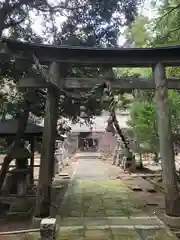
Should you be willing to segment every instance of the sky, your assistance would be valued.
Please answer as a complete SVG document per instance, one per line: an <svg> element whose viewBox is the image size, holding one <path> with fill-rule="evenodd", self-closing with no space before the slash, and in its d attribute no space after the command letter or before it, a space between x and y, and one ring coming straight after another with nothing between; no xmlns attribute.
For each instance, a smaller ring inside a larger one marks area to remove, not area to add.
<svg viewBox="0 0 180 240"><path fill-rule="evenodd" d="M155 17L157 10L156 12L157 7L152 7L151 1L149 0L144 0L144 3L140 9L139 7L139 12L144 15L151 19ZM43 19L39 16L35 16L33 12L31 16L32 18L34 23L33 26L34 31L38 34L44 35L43 34L43 29L42 25ZM56 22L56 26L58 27L62 25L62 24L66 19L66 17L58 16L57 15ZM125 41L125 38L121 35L119 37L118 43L121 47ZM57 0L53 0L53 3L56 1ZM156 2L157 4L158 0Z"/></svg>
<svg viewBox="0 0 180 240"><path fill-rule="evenodd" d="M145 0L143 5L142 6L139 10L142 14L150 18L151 19L155 17L157 13L157 6L159 1L158 0L154 3L157 3L153 5L155 6L153 7L152 1L148 0Z"/></svg>

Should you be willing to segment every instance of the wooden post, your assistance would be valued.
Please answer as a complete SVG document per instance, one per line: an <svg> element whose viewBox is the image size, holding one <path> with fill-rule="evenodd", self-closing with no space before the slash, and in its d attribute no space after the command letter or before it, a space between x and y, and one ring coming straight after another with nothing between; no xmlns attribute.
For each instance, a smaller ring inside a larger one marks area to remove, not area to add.
<svg viewBox="0 0 180 240"><path fill-rule="evenodd" d="M58 102L58 98L57 91L56 89L52 87L53 88L48 88L47 93L46 111L44 121L44 129L42 143L42 148L40 168L39 180L37 192L36 206L35 215L37 217L47 217L50 215L51 195L52 176L53 174L54 160L55 140L56 136L57 116ZM50 67L50 77L52 81L53 82L57 82L60 78L58 70L58 64L54 62L53 62Z"/></svg>
<svg viewBox="0 0 180 240"><path fill-rule="evenodd" d="M34 182L34 139L33 137L30 141L31 150L30 148L30 150L32 154L32 157L30 159L30 170L31 168L30 175L30 184L32 184L33 186Z"/></svg>
<svg viewBox="0 0 180 240"><path fill-rule="evenodd" d="M170 216L180 216L180 199L177 186L177 178L176 174L174 156L173 147L172 134L171 119L169 111L168 97L168 93L167 82L165 74L165 69L162 63L157 63L153 68L153 72L156 89L156 95L157 117L158 126L159 140L160 152L162 168L163 181L165 190L165 196L166 214Z"/></svg>

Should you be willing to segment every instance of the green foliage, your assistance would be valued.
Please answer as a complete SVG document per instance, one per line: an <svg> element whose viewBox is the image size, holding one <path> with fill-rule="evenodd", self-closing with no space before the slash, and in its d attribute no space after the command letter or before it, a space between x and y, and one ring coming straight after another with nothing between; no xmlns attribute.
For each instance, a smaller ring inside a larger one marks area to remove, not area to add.
<svg viewBox="0 0 180 240"><path fill-rule="evenodd" d="M23 98L22 94L18 93L16 86L13 81L9 79L3 78L0 82L0 116L3 120L8 114L11 115L15 115L21 103Z"/></svg>
<svg viewBox="0 0 180 240"><path fill-rule="evenodd" d="M134 20L137 10L138 0L122 0L124 1L116 0L108 0L110 1L102 0L81 0L81 4L83 3L84 6L83 9L75 8L71 10L67 10L67 21L64 22L60 35L59 40L64 44L73 45L96 46L117 46L117 39L120 32L120 27L130 23Z"/></svg>
<svg viewBox="0 0 180 240"><path fill-rule="evenodd" d="M158 16L155 20L150 22L146 17L138 16L135 21L130 27L126 29L125 34L129 42L133 44L133 46L138 47L145 47L150 45L154 47L161 46L174 45L179 44L180 30L180 23L179 18L180 14L179 1L177 0L172 0L170 1L162 1L159 7L158 12ZM152 151L155 152L159 152L158 139L156 116L156 107L153 91L149 92L141 91L137 90L133 92L134 100L131 106L130 111L130 118L129 124L132 128L137 141L141 144L147 143ZM180 112L179 108L180 104L180 95L178 91L169 91L169 102L170 112L172 123L172 127L173 137L174 142L178 141L180 130L179 124L180 120ZM152 69L124 69L123 71L118 69L116 72L118 76L126 75L131 76L136 74L142 77L152 77ZM166 69L167 78L172 76L179 77L180 73L179 67L170 67ZM152 26L156 26L153 31L152 30Z"/></svg>
<svg viewBox="0 0 180 240"><path fill-rule="evenodd" d="M117 39L120 31L120 27L130 23L134 20L139 0L115 0L106 1L92 0L87 0L79 1L75 0L69 1L62 1L58 0L53 3L45 0L39 1L31 1L33 0L21 1L17 0L13 1L5 0L0 5L1 18L0 27L0 36L8 35L11 39L23 40L36 43L43 42L54 42L57 44L80 45L89 46L117 46ZM10 62L1 64L1 79L12 79L15 83L24 74L31 69L32 66L28 66L28 69L16 69L17 62L15 61L14 63ZM82 103L79 102L75 103L66 98L61 105L59 109L59 115L70 118L75 121L79 115L79 108ZM33 106L32 112L37 115L43 118L46 98L46 92L41 92L38 90L31 94L31 106ZM94 69L85 67L81 68L67 69L68 75L80 77L82 76L97 77L102 74L102 69ZM99 114L102 109L101 101L97 101L102 93L100 93L98 97L96 96L88 101L85 105L89 117L95 114ZM33 25L33 16L36 15L41 16L43 20L42 25L44 32L43 37L34 32ZM1 90L1 113L5 111L7 112L7 105L11 115L15 108L10 99L3 96L3 92ZM59 16L65 16L66 18L62 26L58 26L58 20ZM16 98L20 96L17 89ZM17 110L21 107L16 104ZM6 85L8 85L9 81L6 81Z"/></svg>
<svg viewBox="0 0 180 240"><path fill-rule="evenodd" d="M170 113L172 121L172 126L173 134L175 138L180 134L180 123L179 125L180 121L180 93L176 91L169 91L169 99L170 109Z"/></svg>
<svg viewBox="0 0 180 240"><path fill-rule="evenodd" d="M162 5L159 9L159 17L155 20L155 24L156 38L154 42L154 45L158 46L171 45L176 45L179 41L180 31L180 22L179 17L180 15L179 0L171 0Z"/></svg>
<svg viewBox="0 0 180 240"><path fill-rule="evenodd" d="M155 99L151 100L153 101L138 101L133 103L130 110L130 117L129 126L131 126L133 130L138 142L141 143L147 143L152 151L154 152L158 152L159 148L158 137L157 125L156 108ZM169 102L170 112L172 124L172 130L174 142L176 142L180 139L178 137L180 133L180 124L179 126L180 118L180 113L179 109L180 103L180 96L179 92L175 91L169 91Z"/></svg>
<svg viewBox="0 0 180 240"><path fill-rule="evenodd" d="M131 94L126 94L118 93L118 92L114 94L114 97L109 106L108 110L110 110L110 112L113 108L118 109L127 109L129 108L131 104L133 99L132 100Z"/></svg>
<svg viewBox="0 0 180 240"><path fill-rule="evenodd" d="M136 139L139 143L145 143L149 145L154 152L158 151L158 140L157 131L156 116L156 112L155 105L152 101L152 103L146 101L142 102L137 102L133 103L131 108L130 115L131 119L129 122L129 124L133 129Z"/></svg>
<svg viewBox="0 0 180 240"><path fill-rule="evenodd" d="M0 37L7 36L12 39L23 40L33 42L42 42L42 38L33 32L32 23L31 15L34 10L41 12L47 11L50 15L49 9L53 6L51 6L45 1L34 1L30 0L24 1L15 0L13 1L5 0L0 2L0 19L1 17L0 26ZM7 116L14 116L18 114L22 111L23 105L24 94L19 92L15 85L19 79L24 73L24 69L22 69L23 63L21 63L21 69L17 68L17 61L11 61L7 62L1 62L0 70L0 95L1 99L0 104L0 114L1 118L5 118ZM41 116L42 112L39 108L43 100L39 98L37 99L38 94L35 90L33 95L31 93L32 104L35 107L31 110ZM36 99L39 105L37 109L34 104L34 103ZM31 65L26 67L30 70ZM55 12L53 9L52 14Z"/></svg>
<svg viewBox="0 0 180 240"><path fill-rule="evenodd" d="M107 2L106 0L99 1L99 0L91 1L93 0L85 0L81 1L84 5L83 9L76 8L71 10L67 9L67 20L63 24L61 32L57 35L57 42L61 44L71 45L76 46L85 46L108 47L117 46L118 39L120 31L120 27L130 23L133 21L136 14L137 7L139 0L125 0L121 1L117 0L111 0ZM102 76L103 69L99 69L90 67L86 67L76 68L78 67L71 69L68 73L69 75L75 77L97 77ZM89 100L86 106L88 115L89 116L100 114L103 108L108 109L108 104L98 100L103 96L100 92L96 97ZM79 112L78 107L74 109L73 116L78 116Z"/></svg>
<svg viewBox="0 0 180 240"><path fill-rule="evenodd" d="M152 76L152 72L151 68L117 68L114 70L116 77L118 77L119 78L123 76L140 76L146 78L147 78Z"/></svg>
<svg viewBox="0 0 180 240"><path fill-rule="evenodd" d="M152 42L152 45L157 47L158 46L162 46L179 45L180 31L180 7L179 0L172 0L168 1L162 1L163 3L160 7L158 12L159 16L159 17L156 18L154 23L155 27L154 31L156 32L155 37ZM169 76L180 77L180 68L178 67L168 67L166 71L168 78Z"/></svg>
<svg viewBox="0 0 180 240"><path fill-rule="evenodd" d="M151 36L150 33L151 27L149 19L143 15L138 15L133 23L126 29L124 33L126 37L128 42L132 44L133 46L138 47L146 47L150 44L151 40Z"/></svg>
<svg viewBox="0 0 180 240"><path fill-rule="evenodd" d="M59 12L66 7L69 7L69 4L66 4L66 2L57 0L56 5L49 2L50 1L43 0L39 1L29 0L23 1L25 0L14 0L12 1L6 0L0 2L1 21L0 26L0 36L7 34L7 29L8 31L8 35L15 39L23 39L27 41L32 40L35 35L35 34L32 28L33 19L32 18L33 15L38 14L39 16L42 15L46 18L46 22L48 19L50 24L51 23L50 19L55 16L56 13ZM43 38L38 38L41 39Z"/></svg>

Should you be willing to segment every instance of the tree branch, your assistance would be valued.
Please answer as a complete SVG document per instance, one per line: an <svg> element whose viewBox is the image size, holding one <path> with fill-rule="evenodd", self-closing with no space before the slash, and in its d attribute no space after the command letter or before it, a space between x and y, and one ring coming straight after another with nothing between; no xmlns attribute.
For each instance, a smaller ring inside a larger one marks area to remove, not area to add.
<svg viewBox="0 0 180 240"><path fill-rule="evenodd" d="M167 36L179 30L180 30L180 26L176 28L175 28L168 32L169 33L165 36Z"/></svg>
<svg viewBox="0 0 180 240"><path fill-rule="evenodd" d="M158 36L159 41L160 40L163 40L169 36L173 33L179 30L180 30L180 26L178 26L178 27L171 30L165 35L161 37L162 36Z"/></svg>
<svg viewBox="0 0 180 240"><path fill-rule="evenodd" d="M69 0L65 0L67 1L63 4L62 3L55 6L51 6L47 1L48 0L45 0L44 6L46 6L46 8L42 8L44 7L39 4L34 4L30 5L31 7L36 9L42 12L50 12L48 11L54 12L58 12L58 11L63 9L66 10L74 10L82 8L84 8L88 5L86 4L81 6L73 7L68 7L68 5L70 1Z"/></svg>
<svg viewBox="0 0 180 240"><path fill-rule="evenodd" d="M20 24L25 21L26 17L26 16L22 17L20 20L16 21L14 19L10 19L9 23L6 23L4 26L5 30L6 29L10 27L14 27Z"/></svg>
<svg viewBox="0 0 180 240"><path fill-rule="evenodd" d="M27 5L28 5L28 0L20 0L20 1L15 3L11 6L9 6L11 10L12 11L16 9L18 9L22 6L26 4ZM32 0L29 1L30 2L31 1L32 3Z"/></svg>
<svg viewBox="0 0 180 240"><path fill-rule="evenodd" d="M166 13L161 16L157 24L161 21L162 21L163 18L167 16L167 15L171 13L175 10L179 8L180 8L180 3L178 4L174 7L167 11L166 12Z"/></svg>

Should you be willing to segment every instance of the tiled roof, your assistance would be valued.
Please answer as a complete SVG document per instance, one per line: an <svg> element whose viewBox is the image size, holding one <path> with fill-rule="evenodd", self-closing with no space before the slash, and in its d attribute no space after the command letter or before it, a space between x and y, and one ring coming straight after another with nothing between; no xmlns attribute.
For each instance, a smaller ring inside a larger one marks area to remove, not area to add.
<svg viewBox="0 0 180 240"><path fill-rule="evenodd" d="M18 120L16 119L8 119L10 120L1 121L0 124L0 133L1 137L3 135L15 135L17 131L18 125ZM41 135L43 131L43 127L35 124L31 122L29 122L26 128L25 133L26 134Z"/></svg>

